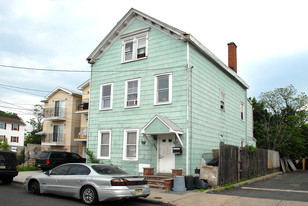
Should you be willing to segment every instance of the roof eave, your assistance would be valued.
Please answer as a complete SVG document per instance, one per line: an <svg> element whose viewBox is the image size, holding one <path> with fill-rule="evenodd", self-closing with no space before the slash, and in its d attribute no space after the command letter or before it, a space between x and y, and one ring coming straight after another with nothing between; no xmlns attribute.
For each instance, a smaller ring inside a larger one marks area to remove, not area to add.
<svg viewBox="0 0 308 206"><path fill-rule="evenodd" d="M230 76L239 82L245 89L249 89L249 85L241 78L238 76L236 72L235 72L230 68L226 65L217 57L209 50L204 46L195 38L191 35L185 34L187 35L183 35L183 40L187 40L188 41L198 49L212 62L225 72Z"/></svg>

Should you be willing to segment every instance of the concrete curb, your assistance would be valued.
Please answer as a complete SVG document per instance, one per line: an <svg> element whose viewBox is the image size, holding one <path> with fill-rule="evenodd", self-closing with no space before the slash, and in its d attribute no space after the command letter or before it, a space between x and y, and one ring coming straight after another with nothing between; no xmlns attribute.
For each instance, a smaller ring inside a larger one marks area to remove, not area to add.
<svg viewBox="0 0 308 206"><path fill-rule="evenodd" d="M187 195L186 195L183 197L176 200L175 200L168 202L163 202L162 206L163 205L166 206L182 206L182 205L175 203L177 201L181 199L186 198L190 196L200 195L203 193L212 193L222 191L227 189L231 189L237 187L238 187L249 184L260 181L270 178L277 175L282 174L282 172L277 172L263 176L252 179L238 183L225 187L221 187L215 188L201 192L195 192L195 194Z"/></svg>

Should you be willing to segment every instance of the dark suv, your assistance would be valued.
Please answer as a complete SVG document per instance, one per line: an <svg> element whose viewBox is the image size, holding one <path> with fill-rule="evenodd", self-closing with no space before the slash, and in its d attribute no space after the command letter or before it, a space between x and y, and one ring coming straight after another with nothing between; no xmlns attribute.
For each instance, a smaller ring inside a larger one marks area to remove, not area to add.
<svg viewBox="0 0 308 206"><path fill-rule="evenodd" d="M35 166L42 169L44 171L46 171L51 169L62 164L67 163L85 163L86 161L86 159L79 156L78 154L69 152L55 151L44 151L40 153L36 159Z"/></svg>
<svg viewBox="0 0 308 206"><path fill-rule="evenodd" d="M2 183L5 184L10 184L12 181L14 177L18 175L17 166L16 155L14 152L6 151L0 151L0 180L2 180Z"/></svg>

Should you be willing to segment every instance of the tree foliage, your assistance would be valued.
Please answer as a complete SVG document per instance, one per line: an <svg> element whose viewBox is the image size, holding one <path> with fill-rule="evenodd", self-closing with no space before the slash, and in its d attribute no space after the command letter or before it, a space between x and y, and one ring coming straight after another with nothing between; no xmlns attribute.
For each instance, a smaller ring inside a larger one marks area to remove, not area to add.
<svg viewBox="0 0 308 206"><path fill-rule="evenodd" d="M33 112L33 116L34 114L35 118L31 118L28 122L32 127L33 129L25 138L24 144L25 146L29 143L36 144L41 144L41 137L40 135L36 135L36 133L42 131L43 127L42 122L42 120L44 116L44 109L42 105L36 104L38 105L34 105Z"/></svg>
<svg viewBox="0 0 308 206"><path fill-rule="evenodd" d="M8 139L4 139L4 141L1 141L0 139L0 149L4 151L9 151L9 146L7 140Z"/></svg>
<svg viewBox="0 0 308 206"><path fill-rule="evenodd" d="M258 102L255 98L252 100L254 111L254 135L257 140L257 145L259 148L270 149L279 151L282 156L288 156L292 158L302 157L307 149L307 141L303 135L307 126L307 110L308 98L306 94L304 93L297 94L297 90L291 84L285 88L278 88L273 91L262 93L261 94Z"/></svg>
<svg viewBox="0 0 308 206"><path fill-rule="evenodd" d="M22 120L16 113L1 111L0 109L0 116L2 117L6 117L18 119L22 121Z"/></svg>

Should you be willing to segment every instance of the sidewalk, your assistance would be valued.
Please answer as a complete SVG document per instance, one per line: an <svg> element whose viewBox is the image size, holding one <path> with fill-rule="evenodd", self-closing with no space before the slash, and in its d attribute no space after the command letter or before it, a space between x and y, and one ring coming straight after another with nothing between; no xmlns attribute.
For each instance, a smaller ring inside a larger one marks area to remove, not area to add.
<svg viewBox="0 0 308 206"><path fill-rule="evenodd" d="M199 206L203 205L218 206L225 205L223 206L232 205L257 205L255 206L264 205L274 205L285 206L290 205L297 206L308 205L308 203L289 201L274 200L270 199L251 198L235 196L221 195L211 194L214 192L222 190L227 188L219 187L221 188L217 188L208 190L202 192L194 191L194 190L182 192L166 191L158 189L151 189L151 193L150 196L144 199L145 201L154 202L158 205L179 206ZM14 182L23 184L26 178L31 175L35 174L42 173L42 171L29 171L27 172L19 172L18 176L14 177ZM237 187L251 183L264 180L273 176L281 174L281 172L271 174L250 180L233 185L233 186Z"/></svg>

